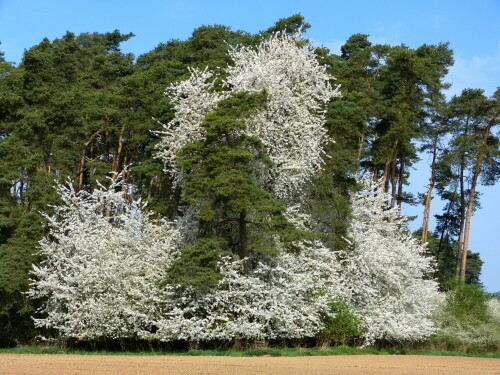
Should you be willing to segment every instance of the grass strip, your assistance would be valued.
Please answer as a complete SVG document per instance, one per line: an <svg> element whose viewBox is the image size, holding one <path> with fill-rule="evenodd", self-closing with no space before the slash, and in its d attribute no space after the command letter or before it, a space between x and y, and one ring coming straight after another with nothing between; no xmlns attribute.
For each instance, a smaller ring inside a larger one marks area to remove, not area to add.
<svg viewBox="0 0 500 375"><path fill-rule="evenodd" d="M161 351L157 350L147 351L109 351L105 350L95 351L67 348L62 348L46 346L30 346L0 349L0 354L4 353L17 354L65 354L88 355L157 355L170 356L174 355L181 356L220 356L243 357L261 356L282 357L317 356L346 355L362 355L366 354L379 355L418 355L480 357L485 358L500 358L500 353L471 353L431 350L411 350L391 348L384 348L380 349L370 348L358 348L343 345L343 346L323 348L318 347L306 348L262 348L238 350L231 349L225 350L183 350Z"/></svg>

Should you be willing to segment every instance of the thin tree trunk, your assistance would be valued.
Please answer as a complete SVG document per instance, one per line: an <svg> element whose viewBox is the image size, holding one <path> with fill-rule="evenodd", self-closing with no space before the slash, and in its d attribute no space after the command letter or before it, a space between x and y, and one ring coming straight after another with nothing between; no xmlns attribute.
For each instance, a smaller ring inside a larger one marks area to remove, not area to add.
<svg viewBox="0 0 500 375"><path fill-rule="evenodd" d="M457 279L461 273L461 268L463 253L463 238L464 234L465 214L465 192L464 179L465 161L465 157L462 153L460 164L460 177L459 175L460 183L460 228L458 241L457 248L457 254L456 275ZM469 115L467 115L465 127L463 134L464 138L468 134L469 124Z"/></svg>
<svg viewBox="0 0 500 375"><path fill-rule="evenodd" d="M91 143L94 139L95 137L101 133L102 129L99 129L99 130L92 134L88 141L83 144L79 166L78 175L79 173L78 182L78 190L80 191L82 188L83 184L83 180L85 165L86 149Z"/></svg>
<svg viewBox="0 0 500 375"><path fill-rule="evenodd" d="M93 192L92 181L92 180L94 176L94 170L91 166L91 168L89 168L89 176L90 192ZM90 159L93 160L94 149L94 145L92 143L90 146Z"/></svg>
<svg viewBox="0 0 500 375"><path fill-rule="evenodd" d="M363 150L364 142L364 134L362 134L359 140L358 150L357 157L357 162L358 160L357 166L359 167L357 167L355 175L357 176L359 172L360 162L361 164L361 158Z"/></svg>
<svg viewBox="0 0 500 375"><path fill-rule="evenodd" d="M484 131L480 146L479 152L477 157L472 179L471 185L470 194L466 216L464 234L462 259L461 262L460 277L462 281L465 281L466 265L467 260L468 248L470 229L470 224L474 206L475 196L478 178L480 174L485 151L484 150L489 136L490 130L496 120L496 115L490 121Z"/></svg>
<svg viewBox="0 0 500 375"><path fill-rule="evenodd" d="M375 182L379 180L379 174L378 165L374 165L376 164L374 162L373 169L373 181L375 181ZM376 131L374 135L375 141L378 139L378 134Z"/></svg>
<svg viewBox="0 0 500 375"><path fill-rule="evenodd" d="M79 165L79 170L78 187L78 191L82 190L83 180L84 174L85 156L86 152L86 148L85 147L82 149L81 156L81 157Z"/></svg>
<svg viewBox="0 0 500 375"><path fill-rule="evenodd" d="M397 204L401 209L403 198L403 193L404 177L405 163L405 159L401 157L400 164L399 174L398 183L397 202Z"/></svg>
<svg viewBox="0 0 500 375"><path fill-rule="evenodd" d="M463 236L464 232L465 210L465 198L464 175L464 157L462 157L460 168L460 177L459 175L460 183L460 227L457 246L457 257L456 272L455 274L457 278L459 277L461 268L461 260L463 252Z"/></svg>
<svg viewBox="0 0 500 375"><path fill-rule="evenodd" d="M147 201L149 201L151 199L152 193L154 182L154 176L150 178L149 187L148 185Z"/></svg>
<svg viewBox="0 0 500 375"><path fill-rule="evenodd" d="M240 258L243 263L243 274L248 275L248 247L247 230L246 215L246 211L244 210L240 213L239 224L240 247Z"/></svg>
<svg viewBox="0 0 500 375"><path fill-rule="evenodd" d="M125 128L125 123L121 128L119 136L118 144L117 145L117 149L113 158L112 168L112 172L118 172L122 150L123 148L123 139Z"/></svg>
<svg viewBox="0 0 500 375"><path fill-rule="evenodd" d="M24 186L25 184L23 179L21 179L19 185L19 201L22 206L24 204L23 199L24 201Z"/></svg>
<svg viewBox="0 0 500 375"><path fill-rule="evenodd" d="M432 196L433 189L435 185L435 165L437 157L437 145L438 137L436 137L433 144L433 148L431 168L431 174L429 180L429 187L426 196L423 216L422 233L421 241L422 245L428 242L428 236L430 216Z"/></svg>
<svg viewBox="0 0 500 375"><path fill-rule="evenodd" d="M397 166L397 162L396 158L392 161L391 166L391 173L390 177L391 185L391 202L390 207L392 208L394 207L396 203L397 189L396 172Z"/></svg>
<svg viewBox="0 0 500 375"><path fill-rule="evenodd" d="M387 193L388 189L388 184L389 170L392 162L395 158L397 154L397 148L399 140L397 137L394 142L393 149L392 147L391 153L387 160L385 164L383 177L382 182L382 186Z"/></svg>

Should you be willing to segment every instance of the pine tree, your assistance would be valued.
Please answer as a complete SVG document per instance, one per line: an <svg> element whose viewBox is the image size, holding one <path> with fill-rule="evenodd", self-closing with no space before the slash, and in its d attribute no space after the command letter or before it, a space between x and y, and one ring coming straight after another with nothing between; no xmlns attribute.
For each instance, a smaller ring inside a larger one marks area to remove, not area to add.
<svg viewBox="0 0 500 375"><path fill-rule="evenodd" d="M259 179L272 164L265 154L262 143L258 138L244 134L247 127L245 119L265 107L267 99L265 92L251 94L243 92L233 94L220 102L215 110L207 114L201 126L204 130L204 138L186 145L178 152L177 165L182 169L184 174L182 203L189 205L200 205L197 217L199 225L199 236L205 241L189 248L189 252L198 251L203 258L207 255L200 251L200 247L208 246L208 250L215 255L217 248L237 252L243 264L243 274L249 274L248 256L252 252L276 254L275 236L279 237L284 244L300 238L300 233L284 217L285 207L271 194L262 188L263 183ZM176 270L181 268L179 263L184 261L195 262L193 253L188 259L182 256L174 266ZM237 231L232 230L232 224L237 224ZM231 232L239 233L235 239ZM187 269L192 267L181 267Z"/></svg>

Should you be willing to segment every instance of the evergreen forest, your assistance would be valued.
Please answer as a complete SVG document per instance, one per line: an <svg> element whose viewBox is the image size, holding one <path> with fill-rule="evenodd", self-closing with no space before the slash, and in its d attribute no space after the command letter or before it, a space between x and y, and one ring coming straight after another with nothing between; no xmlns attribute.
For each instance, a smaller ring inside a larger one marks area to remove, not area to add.
<svg viewBox="0 0 500 375"><path fill-rule="evenodd" d="M254 34L220 25L198 27L187 40L171 40L138 57L122 52L119 45L135 36L121 32L66 34L52 41L47 38L26 50L20 65L7 62L0 51L0 346L8 347L43 342L129 347L146 342L191 347L245 345L428 345L445 350L500 351L500 299L485 292L479 278L483 263L476 249L469 249L471 223L480 205L481 187L495 184L500 176L500 88L489 98L481 88L469 88L448 99L445 76L455 60L449 43L427 44L414 48L371 43L367 34L354 34L343 44L339 56L307 40L308 23L299 14L279 20L266 30ZM411 169L422 157L430 158L427 189L416 196L407 191ZM411 234L401 211L402 204L418 205L423 212L419 230ZM445 203L442 212L432 207L439 198Z"/></svg>

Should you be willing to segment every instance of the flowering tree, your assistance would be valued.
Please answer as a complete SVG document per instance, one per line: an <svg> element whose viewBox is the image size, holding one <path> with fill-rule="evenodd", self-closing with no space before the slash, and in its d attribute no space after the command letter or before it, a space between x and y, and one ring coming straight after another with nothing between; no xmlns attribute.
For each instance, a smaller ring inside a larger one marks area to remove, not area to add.
<svg viewBox="0 0 500 375"><path fill-rule="evenodd" d="M45 298L41 310L43 318L35 319L35 326L57 328L62 336L83 339L104 337L113 338L136 337L143 331L150 331L151 324L168 299L164 291L156 285L162 279L182 240L181 232L178 226L162 221L158 226L143 209L140 201L128 201L118 179L114 179L109 189L102 187L90 193L74 191L72 187L59 186L59 194L64 204L54 207L53 215L47 216L51 234L40 242L40 253L45 260L33 269L34 283L29 293L32 298Z"/></svg>
<svg viewBox="0 0 500 375"><path fill-rule="evenodd" d="M152 336L162 341L182 340L193 341L203 341L220 340L229 342L236 339L249 340L258 340L314 337L322 328L322 316L329 313L329 303L332 299L344 293L340 277L339 264L334 253L317 243L310 244L299 254L291 254L284 251L275 257L255 259L257 266L246 276L241 274L241 261L232 257L225 257L220 264L221 279L218 284L206 289L190 288L175 292L176 298L172 301L176 306L155 323L159 330Z"/></svg>
<svg viewBox="0 0 500 375"><path fill-rule="evenodd" d="M46 259L33 270L34 281L29 293L31 298L43 298L44 302L40 311L44 317L35 319L37 327L56 328L63 337L84 340L107 338L115 339L126 338L155 339L163 341L185 340L194 341L313 337L321 328L321 315L327 312L329 300L342 292L336 255L316 242L310 243L299 256L284 251L274 258L258 255L252 260L258 264L250 276L240 275L241 260L231 257L224 257L219 265L222 277L218 283L207 288L189 288L178 290L175 285L160 286L167 276L167 270L179 254L179 249L187 243L192 235L192 217L176 223L155 223L145 211L139 201L129 201L118 180L114 180L109 189L102 187L91 193L76 192L70 187L58 186L63 205L54 208L54 214L47 217L51 234L41 242L41 255Z"/></svg>
<svg viewBox="0 0 500 375"><path fill-rule="evenodd" d="M352 248L344 253L345 260L344 271L348 287L351 291L351 306L364 322L364 337L368 345L380 339L395 341L417 341L429 337L434 331L434 326L430 318L433 311L438 293L436 281L427 278L432 270L432 258L424 256L425 250L419 243L406 229L404 225L405 220L398 207L390 208L387 204L389 197L379 182L374 182L370 175L361 180L364 189L352 196L352 219L349 231L349 235L352 240Z"/></svg>
<svg viewBox="0 0 500 375"><path fill-rule="evenodd" d="M266 89L268 97L266 108L252 116L247 122L247 133L260 139L264 144L267 154L273 162L273 167L265 178L265 183L278 198L291 200L302 196L304 185L321 167L324 143L328 141L323 125L325 120L324 106L332 97L341 96L337 88L332 88L330 81L334 78L326 72L326 68L319 64L311 46L305 45L299 36L281 32L272 35L257 47L236 47L228 52L233 60L234 65L228 67L223 85L227 90L234 92L259 92ZM182 173L176 163L177 152L186 144L203 136L203 130L200 125L204 117L228 93L215 91L212 72L193 70L190 79L172 86L166 92L174 104L176 116L170 123L166 124L162 140L158 145L158 156L164 160L167 170L178 176Z"/></svg>

